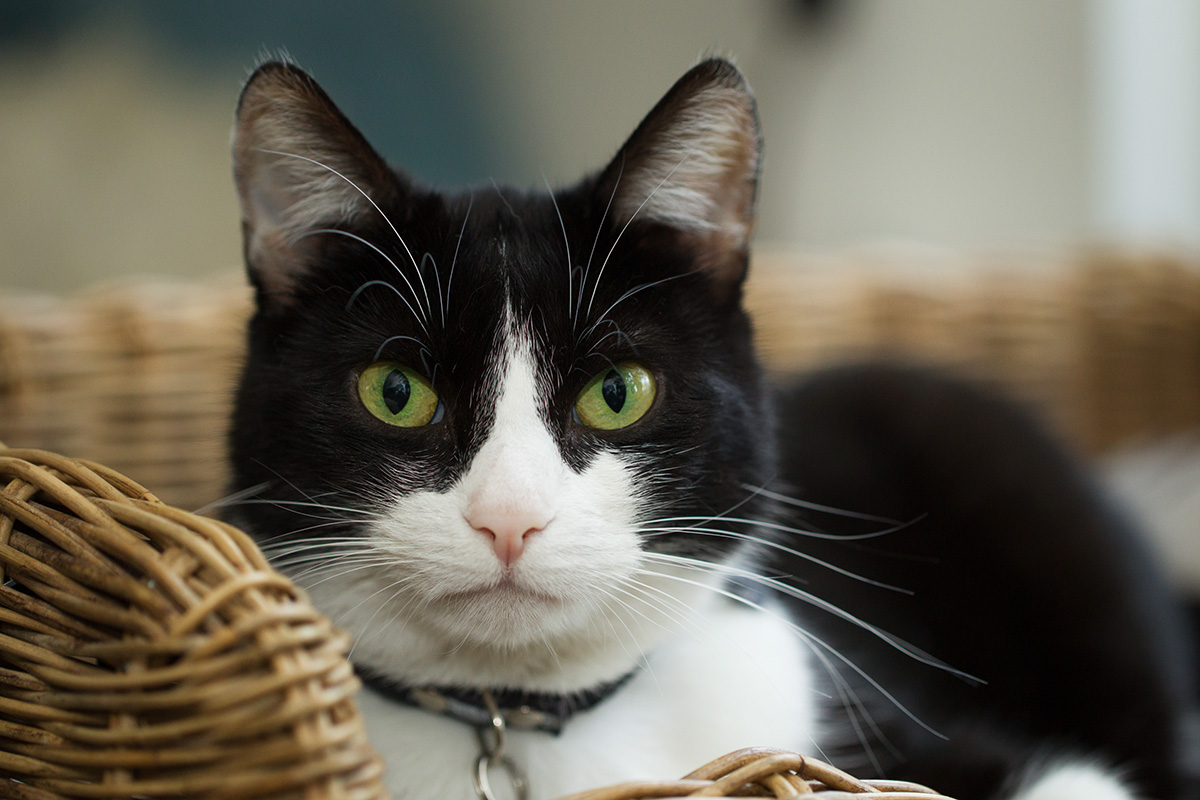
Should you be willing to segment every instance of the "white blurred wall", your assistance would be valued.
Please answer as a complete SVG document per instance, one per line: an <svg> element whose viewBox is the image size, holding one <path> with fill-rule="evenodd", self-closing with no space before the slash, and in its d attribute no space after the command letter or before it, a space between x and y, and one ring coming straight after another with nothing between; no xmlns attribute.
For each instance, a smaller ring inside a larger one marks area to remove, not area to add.
<svg viewBox="0 0 1200 800"><path fill-rule="evenodd" d="M1195 0L1096 0L1090 11L1091 68L1091 129L1094 135L1092 208L1097 228L1121 240L1176 240L1194 247L1200 244L1200 3Z"/></svg>

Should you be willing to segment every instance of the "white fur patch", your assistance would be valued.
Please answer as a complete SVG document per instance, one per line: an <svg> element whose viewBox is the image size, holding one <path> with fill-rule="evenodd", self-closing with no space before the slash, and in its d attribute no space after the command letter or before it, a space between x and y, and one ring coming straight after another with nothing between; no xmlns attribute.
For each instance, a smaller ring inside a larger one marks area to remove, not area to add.
<svg viewBox="0 0 1200 800"><path fill-rule="evenodd" d="M505 519L514 521L509 527L530 527L539 529L527 537L531 552L535 546L544 558L546 548L535 543L544 531L563 510L566 487L571 475L558 450L557 444L538 413L538 401L545 391L538 383L528 347L518 345L518 349L508 355L508 366L503 377L492 430L456 491L461 499L461 515L478 528L482 523L495 530L505 525ZM631 488L615 474L601 489L604 494L614 495L611 502L619 502L619 494Z"/></svg>
<svg viewBox="0 0 1200 800"><path fill-rule="evenodd" d="M529 776L531 800L547 800L570 793L636 779L668 779L682 776L719 755L753 744L787 747L813 753L818 736L815 712L818 698L810 682L803 646L780 619L717 599L704 604L704 632L678 635L651 652L642 670L606 702L572 718L558 737L539 732L509 731L507 751ZM371 742L388 764L386 781L394 796L418 800L474 796L469 772L479 749L474 732L462 723L397 704L367 689L360 698Z"/></svg>
<svg viewBox="0 0 1200 800"><path fill-rule="evenodd" d="M1032 779L1014 796L1013 800L1136 800L1137 796L1128 789L1112 772L1094 764L1077 762L1059 765Z"/></svg>

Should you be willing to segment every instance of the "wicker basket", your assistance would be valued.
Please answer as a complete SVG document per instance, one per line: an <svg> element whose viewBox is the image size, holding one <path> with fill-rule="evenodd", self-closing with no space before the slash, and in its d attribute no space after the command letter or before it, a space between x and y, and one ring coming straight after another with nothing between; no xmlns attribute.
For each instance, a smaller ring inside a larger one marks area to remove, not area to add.
<svg viewBox="0 0 1200 800"><path fill-rule="evenodd" d="M862 781L825 763L788 751L769 748L746 748L715 760L679 780L630 783L578 793L561 800L650 800L654 798L685 797L723 798L754 797L794 798L806 795L815 795L814 800L833 800L855 794L869 794L875 800L948 800L929 788L914 783L895 781Z"/></svg>
<svg viewBox="0 0 1200 800"><path fill-rule="evenodd" d="M757 281L750 282L748 302L757 314L768 362L777 369L792 370L849 358L888 357L938 363L997 384L1041 410L1056 427L1087 452L1099 453L1137 438L1149 438L1200 427L1200 261L1167 254L1116 251L991 257L895 250L803 260L787 253L760 258Z"/></svg>
<svg viewBox="0 0 1200 800"><path fill-rule="evenodd" d="M272 570L249 537L232 527L163 505L138 484L105 468L40 451L0 449L0 633L0 797L39 800L181 797L375 800L384 797L381 762L369 746L353 699L358 683L345 656L349 642L287 580Z"/></svg>
<svg viewBox="0 0 1200 800"><path fill-rule="evenodd" d="M68 299L0 293L0 441L89 457L153 486L157 494L169 503L194 509L223 495L227 483L224 436L251 298L243 277L233 275L204 283L148 282L104 287Z"/></svg>
<svg viewBox="0 0 1200 800"><path fill-rule="evenodd" d="M1142 253L1105 253L985 258L890 250L815 257L786 253L760 255L747 292L769 365L789 371L839 359L886 355L942 363L1001 384L1043 410L1056 425L1088 451L1098 452L1136 436L1154 436L1200 426L1200 264L1176 256ZM225 427L251 297L240 274L200 283L147 282L98 289L69 299L12 294L0 296L0 441L76 454L102 462L149 485L167 502L195 510L226 492Z"/></svg>

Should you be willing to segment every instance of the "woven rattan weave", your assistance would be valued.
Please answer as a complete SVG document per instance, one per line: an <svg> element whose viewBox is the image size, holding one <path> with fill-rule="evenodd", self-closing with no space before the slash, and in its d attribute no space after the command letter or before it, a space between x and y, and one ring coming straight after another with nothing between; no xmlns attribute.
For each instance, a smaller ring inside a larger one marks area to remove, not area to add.
<svg viewBox="0 0 1200 800"><path fill-rule="evenodd" d="M789 798L815 794L814 800L833 800L856 794L867 794L878 800L901 800L907 798L929 800L947 800L934 791L916 784L894 781L862 781L825 763L788 751L768 748L748 748L720 757L677 781L630 783L578 793L562 800L645 800L669 797L760 797Z"/></svg>
<svg viewBox="0 0 1200 800"><path fill-rule="evenodd" d="M247 536L234 528L163 505L139 485L103 467L35 450L0 449L0 666L0 797L39 800L66 798L282 798L366 800L383 797L380 762L368 744L352 697L359 685L345 656L348 642L287 580L273 571Z"/></svg>

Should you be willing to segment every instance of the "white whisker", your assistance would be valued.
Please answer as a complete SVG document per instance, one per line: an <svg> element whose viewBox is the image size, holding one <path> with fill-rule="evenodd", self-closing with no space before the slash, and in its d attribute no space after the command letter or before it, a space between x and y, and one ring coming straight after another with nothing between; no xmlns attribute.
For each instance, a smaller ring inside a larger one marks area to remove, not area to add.
<svg viewBox="0 0 1200 800"><path fill-rule="evenodd" d="M881 538L905 529L921 519L900 523L893 527L861 534L833 534L798 528L767 520L716 515L712 517L696 516L681 516L649 520L648 524L668 524L674 522L696 522L702 524L711 521L719 520L725 522L746 524L808 538L835 541L860 541Z"/></svg>
<svg viewBox="0 0 1200 800"><path fill-rule="evenodd" d="M432 314L432 309L430 297L423 279L426 261L432 264L433 280L438 291L439 306L442 322L442 326L444 329L444 306L441 295L441 290L440 275L436 260L431 253L427 251L423 255L418 270L418 276L421 280L422 290L426 298L426 303L431 316Z"/></svg>
<svg viewBox="0 0 1200 800"><path fill-rule="evenodd" d="M948 665L900 638L886 632L837 606L810 593L780 580L728 565L705 562L681 556L658 553L647 553L643 556L648 560L674 564L688 563L716 573L737 577L766 587L816 607L854 625L878 638L913 660L941 670L968 681L980 684L986 683L978 678Z"/></svg>
<svg viewBox="0 0 1200 800"><path fill-rule="evenodd" d="M401 577L390 583L380 588L363 598L351 608L339 614L335 624L340 624L341 620L354 613L357 609L383 592L394 589L398 590L391 595L386 602L378 604L375 610L361 628L352 645L347 657L352 658L355 647L364 639L371 622L383 607L393 601L405 584L415 579L418 575L410 573Z"/></svg>
<svg viewBox="0 0 1200 800"><path fill-rule="evenodd" d="M279 539L302 533L329 528L351 528L355 526L363 526L371 523L373 520L354 520L339 518L334 518L312 517L318 519L324 519L325 521L319 523L290 530L288 533L279 535L267 540L262 540L265 542L273 542Z"/></svg>
<svg viewBox="0 0 1200 800"><path fill-rule="evenodd" d="M206 515L216 510L239 504L243 500L254 496L270 487L271 482L261 482L261 483L239 490L211 502L193 511L196 515Z"/></svg>
<svg viewBox="0 0 1200 800"><path fill-rule="evenodd" d="M520 219L512 206L504 195L502 189L493 177L489 179L496 194L514 218Z"/></svg>
<svg viewBox="0 0 1200 800"><path fill-rule="evenodd" d="M416 600L416 596L410 596L385 622L378 632L381 637L387 630ZM401 625L400 629L396 634L398 637L405 630L412 616L410 613ZM390 604L394 602L396 596L395 595L387 602Z"/></svg>
<svg viewBox="0 0 1200 800"><path fill-rule="evenodd" d="M262 548L263 552L273 559L281 560L291 554L305 552L322 548L339 547L339 555L359 549L366 551L374 550L374 546L362 537L331 537L327 539L323 537L313 537L301 540L294 544L290 542L281 542Z"/></svg>
<svg viewBox="0 0 1200 800"><path fill-rule="evenodd" d="M659 280L637 286L627 291L611 304L589 328L585 332L581 338L585 339L606 319L608 314L619 304L629 298L643 291L657 286L673 280L688 277L689 273L681 273L681 274L669 276Z"/></svg>
<svg viewBox="0 0 1200 800"><path fill-rule="evenodd" d="M630 628L623 615L618 613L611 613L610 601L628 610L632 610L629 606L607 590L600 589L600 593L604 596L603 604L605 611L603 617L609 622L617 641L631 661L639 664L651 677L658 687L657 678L648 660L647 656L636 644L638 639ZM619 622L629 636L630 641L637 652L636 657L622 641L619 633L613 624L614 619Z"/></svg>
<svg viewBox="0 0 1200 800"><path fill-rule="evenodd" d="M673 167L646 197L626 222L616 237L599 269L592 290L586 315L590 317L600 279L611 257L623 235L642 210L658 191L690 157L695 147L690 147L678 164Z"/></svg>
<svg viewBox="0 0 1200 800"><path fill-rule="evenodd" d="M326 581L341 578L353 573L368 569L390 566L393 562L386 559L363 559L356 561L347 561L337 565L343 569L324 576L319 580L313 581L309 580L323 574L328 569L333 569L333 564L326 567L312 567L296 573L293 577L298 583L302 581L306 589L310 591Z"/></svg>
<svg viewBox="0 0 1200 800"><path fill-rule="evenodd" d="M669 535L677 533L687 533L693 535L712 536L750 542L791 555L852 579L879 588L911 596L913 592L909 590L869 578L850 571L807 553L771 540L738 531L700 527L658 527L646 528L639 528L639 533L649 533L655 535Z"/></svg>
<svg viewBox="0 0 1200 800"><path fill-rule="evenodd" d="M395 335L388 338L381 343L375 352L372 360L378 360L383 350L393 341L409 341L415 343L420 347L423 354L428 354L432 357L424 343L414 337L402 335Z"/></svg>
<svg viewBox="0 0 1200 800"><path fill-rule="evenodd" d="M877 736L890 750L895 750L875 724L864 704L827 655L821 648L804 636L798 636L799 641L808 649L827 672L850 719L857 738L872 762L877 763L870 743L857 719L857 715L861 713ZM712 572L706 562L698 562L694 565L678 564L677 566L707 574ZM642 583L636 582L648 589L654 590L668 598L675 599L670 593ZM809 740L818 753L825 757L818 741L810 735ZM831 696L814 688L818 695L828 700L833 700ZM643 571L650 575L661 574L653 571Z"/></svg>
<svg viewBox="0 0 1200 800"><path fill-rule="evenodd" d="M367 246L381 256L390 264L412 293L414 302L417 304L415 309L397 290L397 294L421 324L425 334L429 334L427 327L428 317L420 306L420 299L408 278L395 262L380 248L365 238L351 232L333 228L322 228L309 231L296 238L302 238L319 234L331 234L344 236ZM351 307L363 289L368 286L380 284L387 286L392 284L380 281L368 281L356 290L347 303L347 310ZM418 266L414 263L419 279L421 274Z"/></svg>
<svg viewBox="0 0 1200 800"><path fill-rule="evenodd" d="M346 176L329 166L315 159L297 154L261 148L257 148L258 151L280 156L294 158L305 161L328 171L344 181L361 194L380 215L383 220L391 229L404 249L415 269L419 269L416 261L406 243L396 227L388 217L376 203L367 192Z"/></svg>
<svg viewBox="0 0 1200 800"><path fill-rule="evenodd" d="M613 190L610 194L607 204L598 224L597 230L580 283L580 292L574 309L569 309L574 329L574 324L582 304L583 291L586 287L590 268L599 239L604 229L604 225L620 185L624 169L625 154L622 150L617 176L614 182Z"/></svg>
<svg viewBox="0 0 1200 800"><path fill-rule="evenodd" d="M571 259L570 248L565 224L554 193L549 184L543 172L542 178L557 215L563 235L567 270L568 295L567 302L567 308L570 309L573 304L573 269L571 263Z"/></svg>
<svg viewBox="0 0 1200 800"><path fill-rule="evenodd" d="M446 285L445 294L445 299L443 308L448 307L450 302L450 295L455 269L464 234L473 206L473 191L469 195L468 205L458 237ZM443 330L445 327L445 319L443 314L442 322Z"/></svg>
<svg viewBox="0 0 1200 800"><path fill-rule="evenodd" d="M375 513L359 508L334 505L312 501L305 501L252 497L247 497L229 505L268 505L299 514L305 513L295 510L299 508L312 508L325 511L336 512L341 512L375 518Z"/></svg>
<svg viewBox="0 0 1200 800"><path fill-rule="evenodd" d="M819 638L795 624L791 620L777 614L761 604L722 588L667 573L646 571L646 573L706 589L765 614L783 623L798 636L816 643L828 653L851 669L877 691L905 716L931 734L945 740L947 737L937 731L919 718L905 706L898 699L841 652Z"/></svg>
<svg viewBox="0 0 1200 800"><path fill-rule="evenodd" d="M838 516L874 522L894 526L903 526L905 523L900 520L859 512L852 511L835 507L798 499L760 487L754 487L743 484L744 487L756 493L791 506ZM907 524L912 524L913 520Z"/></svg>

